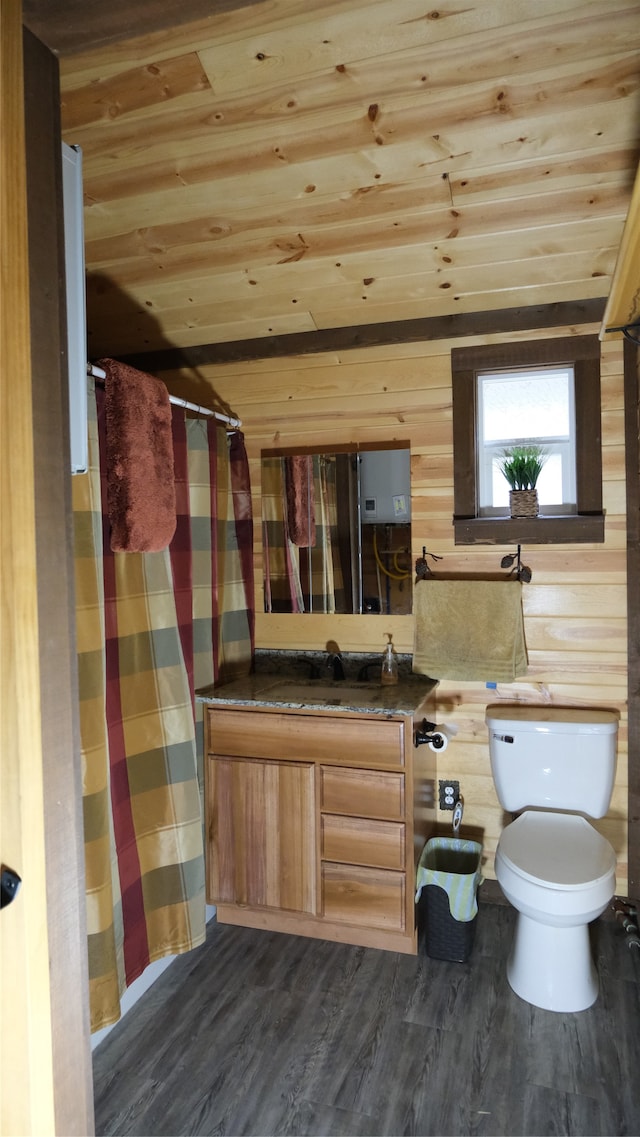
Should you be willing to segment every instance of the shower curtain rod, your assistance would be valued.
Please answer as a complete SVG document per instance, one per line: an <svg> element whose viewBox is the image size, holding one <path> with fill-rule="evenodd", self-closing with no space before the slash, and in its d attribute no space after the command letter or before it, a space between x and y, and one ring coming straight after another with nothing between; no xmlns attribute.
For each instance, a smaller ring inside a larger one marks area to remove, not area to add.
<svg viewBox="0 0 640 1137"><path fill-rule="evenodd" d="M221 412L211 410L210 408L206 408L170 394L169 399L171 404L208 416L214 417L218 420L227 424L230 429L239 429L242 425L241 420L226 415ZM106 373L103 368L91 364L87 364L87 374L102 380L106 379Z"/></svg>

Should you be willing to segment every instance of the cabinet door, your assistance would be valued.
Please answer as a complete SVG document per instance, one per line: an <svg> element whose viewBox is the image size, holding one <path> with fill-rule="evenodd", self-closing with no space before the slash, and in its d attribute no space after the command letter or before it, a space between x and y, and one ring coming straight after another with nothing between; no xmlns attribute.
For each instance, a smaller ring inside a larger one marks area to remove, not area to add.
<svg viewBox="0 0 640 1137"><path fill-rule="evenodd" d="M314 765L238 758L213 757L209 759L209 784L208 898L212 903L224 902L315 914L316 908Z"/></svg>

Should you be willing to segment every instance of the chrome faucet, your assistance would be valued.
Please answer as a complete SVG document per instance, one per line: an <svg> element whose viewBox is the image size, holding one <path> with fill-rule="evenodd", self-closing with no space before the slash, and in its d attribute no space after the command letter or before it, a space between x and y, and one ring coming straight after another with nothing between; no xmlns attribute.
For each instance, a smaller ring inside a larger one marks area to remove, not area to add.
<svg viewBox="0 0 640 1137"><path fill-rule="evenodd" d="M332 669L333 679L335 681L340 681L345 680L345 674L344 667L341 655L339 653L331 652L327 655L327 669Z"/></svg>

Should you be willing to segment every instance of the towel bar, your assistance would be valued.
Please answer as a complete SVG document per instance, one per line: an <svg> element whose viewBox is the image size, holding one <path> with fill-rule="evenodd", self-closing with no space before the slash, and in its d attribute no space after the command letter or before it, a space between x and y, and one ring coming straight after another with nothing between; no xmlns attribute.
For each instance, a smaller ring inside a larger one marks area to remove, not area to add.
<svg viewBox="0 0 640 1137"><path fill-rule="evenodd" d="M532 579L532 572L529 566L522 563L521 554L521 545L517 545L517 552L503 556L500 563L500 567L510 569L506 579L514 578L524 583L529 583ZM431 557L435 562L444 558L427 551L423 545L421 557L416 560L416 583L421 580L436 579L427 562L427 557Z"/></svg>

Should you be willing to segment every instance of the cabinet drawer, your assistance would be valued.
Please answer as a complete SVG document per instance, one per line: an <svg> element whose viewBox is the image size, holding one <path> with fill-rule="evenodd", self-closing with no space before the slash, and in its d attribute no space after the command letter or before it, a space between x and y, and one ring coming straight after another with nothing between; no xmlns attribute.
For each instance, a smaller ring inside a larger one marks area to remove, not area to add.
<svg viewBox="0 0 640 1137"><path fill-rule="evenodd" d="M373 928L405 930L405 875L397 872L329 863L323 863L322 870L323 915L326 919Z"/></svg>
<svg viewBox="0 0 640 1137"><path fill-rule="evenodd" d="M321 809L330 813L394 820L404 820L405 812L405 779L402 773L382 772L321 766Z"/></svg>
<svg viewBox="0 0 640 1137"><path fill-rule="evenodd" d="M249 755L254 757L316 761L331 761L359 766L402 766L404 762L404 721L371 716L367 719L325 714L313 716L305 714L211 708L209 712L208 746L211 752L231 756Z"/></svg>
<svg viewBox="0 0 640 1137"><path fill-rule="evenodd" d="M402 871L405 866L405 824L331 815L323 815L322 820L322 858L326 860Z"/></svg>

